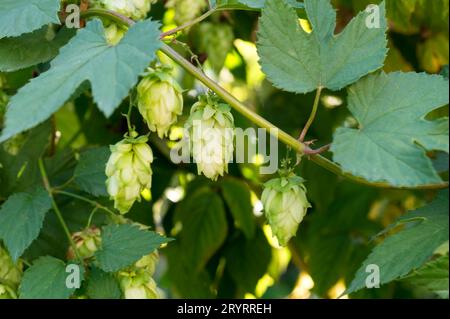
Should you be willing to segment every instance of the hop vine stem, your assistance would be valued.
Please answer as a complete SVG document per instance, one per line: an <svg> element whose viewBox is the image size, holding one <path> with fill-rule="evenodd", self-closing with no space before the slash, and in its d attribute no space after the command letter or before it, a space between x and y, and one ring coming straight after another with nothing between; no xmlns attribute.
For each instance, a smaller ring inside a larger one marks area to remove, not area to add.
<svg viewBox="0 0 450 319"><path fill-rule="evenodd" d="M194 77L201 82L207 87L213 91L238 112L258 126L273 132L278 132L277 137L280 141L289 146L298 153L304 154L307 149L306 145L300 141L277 127L250 109L227 91L216 82L210 78L164 42L159 50L178 64ZM445 182L433 184L428 184L412 187L395 187L387 183L381 182L371 182L359 177L343 171L340 166L319 154L309 156L310 160L333 173L358 183L373 187L384 188L416 189L429 190L444 189L449 187L449 183ZM136 22L122 15L112 11L104 9L90 9L82 13L82 17L100 16L129 27ZM202 16L188 23L188 26L181 26L184 28L191 26L202 21L212 14L216 10L211 10ZM173 34L181 30L180 27L164 33L167 35Z"/></svg>
<svg viewBox="0 0 450 319"><path fill-rule="evenodd" d="M52 204L53 209L68 239L69 243L72 248L74 252L76 257L80 263L84 262L80 255L76 246L75 242L74 242L69 229L57 205L53 195L53 191L48 179L48 176L42 158L39 158L38 163L39 168L43 182L44 186L50 197Z"/></svg>

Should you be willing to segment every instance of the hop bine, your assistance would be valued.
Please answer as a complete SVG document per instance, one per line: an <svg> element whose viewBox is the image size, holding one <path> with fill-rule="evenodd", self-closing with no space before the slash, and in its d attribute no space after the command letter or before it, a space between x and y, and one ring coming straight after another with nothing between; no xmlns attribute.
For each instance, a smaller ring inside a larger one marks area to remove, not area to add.
<svg viewBox="0 0 450 319"><path fill-rule="evenodd" d="M129 137L127 135L122 141L111 147L111 154L106 167L106 174L108 178L106 182L108 192L115 203L115 208L123 214L127 213L131 208L136 200L140 202L142 190L151 188L152 176L151 164L153 161L153 153L149 145L147 144L148 138L145 136L138 137L137 132L132 132Z"/></svg>
<svg viewBox="0 0 450 319"><path fill-rule="evenodd" d="M114 11L132 19L137 20L142 20L146 18L151 9L151 5L155 3L158 0L96 0L92 2L93 7L97 7L104 8L108 10Z"/></svg>
<svg viewBox="0 0 450 319"><path fill-rule="evenodd" d="M162 68L148 74L142 79L137 88L138 98L138 107L140 113L146 122L150 130L157 133L160 138L167 136L170 128L177 120L177 117L182 114L183 108L183 102L182 89L169 73L169 68Z"/></svg>
<svg viewBox="0 0 450 319"><path fill-rule="evenodd" d="M277 238L280 246L286 246L291 238L296 235L299 226L311 205L308 201L306 195L306 190L303 179L294 175L287 177L283 177L271 180L265 184L265 188L262 195L262 200L265 211L265 215L271 227L273 235Z"/></svg>
<svg viewBox="0 0 450 319"><path fill-rule="evenodd" d="M228 163L232 160L234 148L233 144L234 140L234 120L229 105L218 102L217 97L213 96L205 95L200 97L198 102L192 106L190 117L186 123L186 131L189 136L190 148L194 159L197 164L198 174L203 174L208 178L215 181L221 176L228 172Z"/></svg>

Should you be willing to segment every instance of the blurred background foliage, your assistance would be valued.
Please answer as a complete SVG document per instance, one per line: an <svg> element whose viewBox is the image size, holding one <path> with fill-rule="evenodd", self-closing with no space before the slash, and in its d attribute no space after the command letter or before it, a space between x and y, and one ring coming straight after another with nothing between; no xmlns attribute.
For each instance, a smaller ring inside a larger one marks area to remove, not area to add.
<svg viewBox="0 0 450 319"><path fill-rule="evenodd" d="M287 248L280 248L272 237L263 217L260 196L263 182L271 177L258 174L259 157L254 164L231 164L229 175L215 184L197 175L195 166L190 164L174 165L169 158L170 147L181 138L181 127L197 95L206 89L166 57L161 55L162 62L173 66L175 74L185 91L185 113L178 126L173 128L169 139L163 141L152 135L151 145L155 152L153 187L142 202L135 205L128 217L177 239L161 251L161 259L156 278L166 297L281 298L336 298L343 293L359 267L379 239L373 237L406 212L421 206L435 196L434 191L409 191L368 188L342 179L306 160L298 167L298 173L307 180L308 195L312 205L295 238ZM127 111L128 101L110 118L106 119L95 106L88 89L78 94L48 121L34 129L0 145L0 203L14 192L23 191L40 182L36 159L44 154L52 185L68 185L75 192L81 192L82 177L77 181L71 178L79 161L92 165L106 162L108 154L106 147L118 141L126 131L126 123L121 114ZM268 83L260 70L255 46L258 12L246 11L223 11L183 33L172 45L194 63L200 63L204 70L234 95L267 119L294 136L298 136L307 119L314 95L295 95L277 90ZM390 51L384 67L387 72L410 71L438 73L444 70L449 61L448 31L449 0L387 0ZM340 125L354 126L355 122L346 108L346 91L324 93L319 114L309 134L309 139L317 139L320 145L332 142L332 133ZM53 214L48 214L41 235L26 252L24 259L28 262L44 254L64 258L68 244ZM346 298L409 298L434 296L413 283L402 280L385 285L380 289L359 292ZM8 99L32 77L48 68L47 63L17 72L0 74L0 126ZM87 204L58 196L57 201L72 232L81 231L92 208ZM376 0L334 0L334 5L338 10L338 33L356 13ZM164 22L163 30L169 30L184 20L183 13L159 1L152 10L151 16ZM444 176L448 176L448 156L434 153L436 165ZM93 172L90 178L98 180L96 192L104 196L102 174ZM253 127L251 123L235 112L236 127ZM138 132L147 133L146 127L134 111ZM278 158L282 159L290 152L280 143ZM100 226L108 221L98 213L93 223ZM448 106L433 116L448 116ZM101 197L102 204L112 206L107 197Z"/></svg>

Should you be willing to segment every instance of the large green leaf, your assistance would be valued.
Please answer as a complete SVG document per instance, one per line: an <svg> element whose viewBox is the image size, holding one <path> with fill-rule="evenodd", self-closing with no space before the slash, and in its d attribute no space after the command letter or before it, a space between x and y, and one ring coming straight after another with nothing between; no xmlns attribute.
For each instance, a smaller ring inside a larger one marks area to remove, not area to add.
<svg viewBox="0 0 450 319"><path fill-rule="evenodd" d="M236 227L242 230L248 239L253 238L255 233L256 225L254 218L250 190L246 184L236 179L227 178L222 181L221 184L223 196L233 216Z"/></svg>
<svg viewBox="0 0 450 319"><path fill-rule="evenodd" d="M94 99L105 115L109 116L128 94L130 89L136 84L139 75L155 57L155 51L160 47L159 32L159 23L149 20L137 23L131 27L120 43L114 47L107 43L104 34L104 29L99 19L88 23L86 28L79 30L76 36L65 46L60 50L60 54L52 61L50 70L32 80L11 99L6 115L5 128L1 136L0 141L4 141L16 134L33 127L46 119L59 109L71 96L82 83L89 81L92 87Z"/></svg>
<svg viewBox="0 0 450 319"><path fill-rule="evenodd" d="M49 61L57 55L60 47L66 43L74 32L71 30L65 28L55 36L52 26L46 26L31 33L28 33L16 38L5 38L0 40L0 71L5 72L10 72L29 67L41 63Z"/></svg>
<svg viewBox="0 0 450 319"><path fill-rule="evenodd" d="M47 256L40 258L34 262L32 266L25 271L19 290L20 299L67 299L72 295L76 288L68 288L66 284L66 280L70 273L66 272L66 264L62 261L53 257ZM82 281L84 272L82 267L80 267L80 281Z"/></svg>
<svg viewBox="0 0 450 319"><path fill-rule="evenodd" d="M60 0L2 0L0 3L0 40L4 37L15 37L25 33L31 32L38 29L45 24L54 23L59 24L58 12L60 5Z"/></svg>
<svg viewBox="0 0 450 319"><path fill-rule="evenodd" d="M75 170L74 175L75 181L79 187L85 191L90 193L95 196L107 196L105 170L107 161L110 155L110 150L106 147L87 150L81 154L79 162Z"/></svg>
<svg viewBox="0 0 450 319"><path fill-rule="evenodd" d="M94 299L120 299L122 293L117 280L113 274L107 273L97 268L93 268L90 273L89 279L87 285L86 291L89 298Z"/></svg>
<svg viewBox="0 0 450 319"><path fill-rule="evenodd" d="M14 262L21 256L24 251L36 238L41 230L46 213L51 209L51 200L45 189L40 187L29 193L17 193L9 197L7 201L2 206L0 210L0 237L4 242Z"/></svg>
<svg viewBox="0 0 450 319"><path fill-rule="evenodd" d="M123 225L110 225L102 228L102 240L101 249L96 252L95 256L101 269L107 272L114 272L129 266L144 256L151 253L160 247L161 244L166 243L171 240L164 237L153 231L142 230L138 227L133 225L125 224Z"/></svg>
<svg viewBox="0 0 450 319"><path fill-rule="evenodd" d="M435 121L428 121L423 118L430 112L448 103L449 96L448 83L443 77L431 75L412 73L393 73L387 74L381 73L365 78L349 89L349 103L348 107L359 123L359 129L345 128L340 128L336 131L332 148L335 161L342 165L344 170L371 181L386 181L395 186L415 186L430 183L441 182L440 178L433 168L431 160L426 156L425 150L434 150L449 151L448 134L449 126L448 119L442 119Z"/></svg>
<svg viewBox="0 0 450 319"><path fill-rule="evenodd" d="M365 21L370 18L368 11L359 13L339 35L333 35L336 27L336 13L333 9L329 0L304 0L305 9L313 30L310 34L303 30L299 23L295 10L289 7L284 0L268 0L260 21L258 48L263 71L277 88L296 93L305 93L313 91L319 87L325 87L335 91L355 82L363 76L382 67L387 51L385 8L384 3L379 6L380 14L379 27L373 27Z"/></svg>
<svg viewBox="0 0 450 319"><path fill-rule="evenodd" d="M438 295L439 297L447 299L449 298L449 256L445 255L438 258L426 264L421 268L414 272L409 276L404 279L413 285L424 288Z"/></svg>
<svg viewBox="0 0 450 319"><path fill-rule="evenodd" d="M206 189L202 189L185 199L177 208L175 218L182 223L182 230L179 235L179 240L181 249L188 257L194 268L198 270L202 269L208 261L222 245L226 239L228 228L224 206L221 198L215 193Z"/></svg>
<svg viewBox="0 0 450 319"><path fill-rule="evenodd" d="M449 239L449 226L448 191L442 191L434 202L403 217L394 225L388 228L403 225L404 229L393 235L388 237L380 244L376 246L357 272L354 279L348 288L347 293L352 293L365 287L365 282L368 275L366 269L368 265L378 265L380 272L380 284L387 283L398 278L403 277L413 270L422 266L433 254L436 249Z"/></svg>

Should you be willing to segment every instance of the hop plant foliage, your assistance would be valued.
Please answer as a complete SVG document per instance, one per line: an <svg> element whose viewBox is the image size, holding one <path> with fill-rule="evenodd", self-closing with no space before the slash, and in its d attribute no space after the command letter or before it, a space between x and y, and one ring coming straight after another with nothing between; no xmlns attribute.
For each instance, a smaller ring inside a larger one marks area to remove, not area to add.
<svg viewBox="0 0 450 319"><path fill-rule="evenodd" d="M348 298L448 298L449 294L448 144L448 30L448 0L37 0L0 0L0 299L74 299L237 298L338 298L345 286ZM78 16L67 11L69 4L81 6L80 29L69 29ZM310 289L304 284L305 268L315 285ZM380 275L366 272L376 265ZM369 281L382 289L366 289ZM280 155L287 154L279 170Z"/></svg>
<svg viewBox="0 0 450 319"><path fill-rule="evenodd" d="M150 147L147 143L148 138L144 136L138 137L137 132L133 132L130 137L128 137L111 147L111 155L106 166L107 184L107 189L109 194L115 203L115 207L123 214L127 213L136 201L140 201L142 190L151 188L152 178L152 173L151 164L153 161L153 153Z"/></svg>
<svg viewBox="0 0 450 319"><path fill-rule="evenodd" d="M176 123L178 116L182 114L183 110L183 102L182 89L175 80L169 73L169 70L163 68L155 71L152 71L141 80L137 88L138 100L138 105L139 111L151 131L156 132L160 138L166 137L171 126Z"/></svg>
<svg viewBox="0 0 450 319"><path fill-rule="evenodd" d="M208 178L214 181L228 172L228 163L233 159L234 143L234 119L230 111L229 105L219 102L216 96L204 95L199 97L199 101L192 106L191 113L186 125L186 130L189 134L190 146L194 160L197 164L198 174L203 174Z"/></svg>
<svg viewBox="0 0 450 319"><path fill-rule="evenodd" d="M261 199L263 203L266 217L271 227L273 235L277 238L280 246L286 246L291 238L295 236L299 226L306 214L308 210L311 206L306 196L306 190L303 179L297 176L291 176L287 177L283 177L271 180L265 184Z"/></svg>

